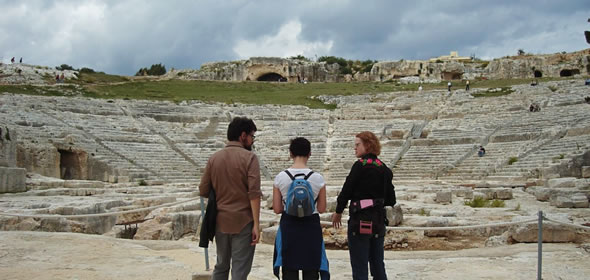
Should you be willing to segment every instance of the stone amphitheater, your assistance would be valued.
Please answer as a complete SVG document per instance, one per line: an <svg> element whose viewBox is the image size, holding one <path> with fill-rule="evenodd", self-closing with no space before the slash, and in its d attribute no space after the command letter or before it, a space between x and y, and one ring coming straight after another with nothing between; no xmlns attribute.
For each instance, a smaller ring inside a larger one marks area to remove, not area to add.
<svg viewBox="0 0 590 280"><path fill-rule="evenodd" d="M288 141L297 136L307 137L313 143L310 166L324 175L328 185L328 213L321 215L326 223L335 208L337 194L354 160L353 149L354 134L368 129L380 137L383 146L381 158L393 169L398 205L387 210L392 226L434 228L422 229L390 230L386 238L386 266L390 277L401 279L529 279L535 276L537 225L513 223L535 219L541 209L547 218L567 224L590 225L590 105L583 99L590 95L590 89L581 78L540 83L536 86L514 85L512 94L496 97L474 98L472 94L496 90L481 89L445 91L399 92L351 96L319 96L324 102L337 104L337 110L324 110L293 106L161 102L19 95L6 92L0 95L0 169L2 181L0 194L0 273L11 279L171 279L196 279L204 272L203 249L196 246L201 213L197 187L200 175L210 155L224 146L228 122L235 116L249 116L259 128L254 149L261 161L264 199L261 217L263 240L257 251L251 279L272 279L272 246L279 217L272 212L272 180L277 173L289 166ZM587 262L590 256L590 230L545 222L542 235L546 243L544 279L586 279L590 272ZM338 280L351 278L345 234L326 225L324 232L333 277ZM504 207L472 208L463 202L476 198L504 201ZM480 145L486 147L487 155L478 158L477 151ZM541 112L529 112L532 102L541 105ZM479 229L460 226L497 224ZM443 231L437 227L453 227L457 229ZM214 247L209 258L214 263Z"/></svg>

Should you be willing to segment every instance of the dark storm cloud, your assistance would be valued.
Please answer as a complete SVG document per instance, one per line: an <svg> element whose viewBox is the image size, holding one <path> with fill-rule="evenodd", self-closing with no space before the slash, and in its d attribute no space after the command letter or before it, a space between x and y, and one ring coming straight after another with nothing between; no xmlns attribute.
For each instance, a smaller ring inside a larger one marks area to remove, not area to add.
<svg viewBox="0 0 590 280"><path fill-rule="evenodd" d="M0 57L5 63L13 56L33 64L54 66L66 63L77 68L87 67L112 73L133 75L139 68L162 62L168 68L199 68L202 62L232 60L253 55L282 56L301 54L308 56L334 55L352 59L396 60L401 59L427 59L456 50L465 56L473 54L484 59L515 54L519 48L534 53L548 53L579 50L588 47L583 36L583 30L589 30L590 4L586 1L332 1L325 0L309 1L188 1L140 1L136 0L118 1L0 1L3 15L0 19Z"/></svg>
<svg viewBox="0 0 590 280"><path fill-rule="evenodd" d="M313 39L328 37L334 39L333 55L362 58L395 59L424 59L445 54L452 50L457 50L464 55L473 54L486 57L516 54L518 47L533 52L553 52L565 50L557 48L566 44L553 44L553 48L547 42L569 40L568 33L581 35L586 24L586 17L590 17L590 3L584 1L419 1L396 3L387 1L377 5L359 5L348 2L348 5L335 8L332 12L325 14L321 12L304 15L304 36ZM566 51L578 50L586 47L580 36L579 41L572 41ZM509 42L522 43L524 45L514 45ZM527 42L524 38L532 39Z"/></svg>

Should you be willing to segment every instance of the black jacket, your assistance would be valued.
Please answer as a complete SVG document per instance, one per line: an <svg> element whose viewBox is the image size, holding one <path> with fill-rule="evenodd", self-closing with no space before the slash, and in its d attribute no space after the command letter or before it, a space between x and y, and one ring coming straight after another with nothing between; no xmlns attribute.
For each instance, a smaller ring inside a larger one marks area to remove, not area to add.
<svg viewBox="0 0 590 280"><path fill-rule="evenodd" d="M347 205L349 201L356 201L362 199L384 199L384 206L394 206L396 202L394 187L392 183L392 179L393 175L391 170L380 160L373 154L367 154L355 162L352 167L349 174L346 179L343 187L337 199L336 213L342 213Z"/></svg>
<svg viewBox="0 0 590 280"><path fill-rule="evenodd" d="M211 187L209 194L208 202L204 218L201 227L200 235L199 240L199 247L208 248L209 241L213 241L215 235L216 227L217 208L215 192Z"/></svg>

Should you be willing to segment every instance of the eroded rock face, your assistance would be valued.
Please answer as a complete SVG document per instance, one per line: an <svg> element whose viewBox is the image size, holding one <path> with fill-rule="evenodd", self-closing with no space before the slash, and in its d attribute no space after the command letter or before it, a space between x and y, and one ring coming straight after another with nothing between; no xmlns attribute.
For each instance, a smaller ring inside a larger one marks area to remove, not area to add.
<svg viewBox="0 0 590 280"><path fill-rule="evenodd" d="M550 243L577 242L578 236L575 232L565 228L563 226L544 223L543 226L543 242ZM510 237L516 242L529 243L533 243L537 242L538 236L537 224L530 224L519 227L510 233Z"/></svg>
<svg viewBox="0 0 590 280"><path fill-rule="evenodd" d="M189 233L196 234L199 227L200 217L201 217L200 212L190 211L192 212L170 212L170 209L157 209L149 215L154 218L138 224L136 233L133 239L144 240L177 240Z"/></svg>
<svg viewBox="0 0 590 280"><path fill-rule="evenodd" d="M330 82L345 81L347 77L339 74L340 67L337 63L329 65L323 62L317 63L298 60L268 57L254 57L246 60L216 63L206 63L201 66L200 70L178 70L169 72L166 77L171 77L185 79L208 80L239 81L255 81L296 82L306 80L310 82Z"/></svg>
<svg viewBox="0 0 590 280"><path fill-rule="evenodd" d="M25 192L27 189L25 184L25 180L26 170L22 168L0 167L0 193L10 193Z"/></svg>
<svg viewBox="0 0 590 280"><path fill-rule="evenodd" d="M54 77L63 73L66 80L77 79L78 71L66 70L56 70L56 69L44 66L39 66L22 63L13 63L11 64L0 64L0 83L7 84L47 84L48 80L44 76L49 76Z"/></svg>
<svg viewBox="0 0 590 280"><path fill-rule="evenodd" d="M590 49L571 53L543 55L527 55L495 59L491 61L465 63L457 61L436 61L408 60L376 62L369 73L356 72L352 74L340 74L340 65L299 60L267 57L254 57L247 60L203 64L199 70L175 70L167 74L168 77L203 80L246 81L265 80L268 74L272 74L273 79L267 81L280 81L297 82L306 79L311 82L364 81L382 81L403 78L414 78L413 82L437 83L442 80L454 80L484 78L491 79L524 78L554 77L571 76L588 74L588 65L590 65ZM399 80L405 84L408 80Z"/></svg>
<svg viewBox="0 0 590 280"><path fill-rule="evenodd" d="M397 204L393 207L386 206L386 212L387 218L389 221L389 226L395 226L400 225L403 221L403 212L401 206Z"/></svg>
<svg viewBox="0 0 590 280"><path fill-rule="evenodd" d="M26 169L17 167L17 134L14 129L12 129L7 126L0 126L0 193L8 193L25 192L26 190L25 181Z"/></svg>
<svg viewBox="0 0 590 280"><path fill-rule="evenodd" d="M59 154L56 147L52 145L37 143L27 143L25 142L18 146L18 160L19 166L25 168L30 172L37 173L46 176L58 178L61 178L59 166L60 161Z"/></svg>

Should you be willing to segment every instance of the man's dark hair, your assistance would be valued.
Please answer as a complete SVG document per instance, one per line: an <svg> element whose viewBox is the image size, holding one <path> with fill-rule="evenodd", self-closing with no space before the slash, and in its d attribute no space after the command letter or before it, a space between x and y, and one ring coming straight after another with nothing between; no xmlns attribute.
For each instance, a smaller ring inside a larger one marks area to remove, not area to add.
<svg viewBox="0 0 590 280"><path fill-rule="evenodd" d="M238 141L241 134L243 131L247 134L257 131L256 126L252 120L246 117L235 117L231 122L228 127L227 134L227 139L230 141Z"/></svg>
<svg viewBox="0 0 590 280"><path fill-rule="evenodd" d="M289 150L294 157L301 156L305 157L309 156L311 149L311 145L309 141L305 138L301 137L297 137L297 138L292 139L289 148Z"/></svg>

